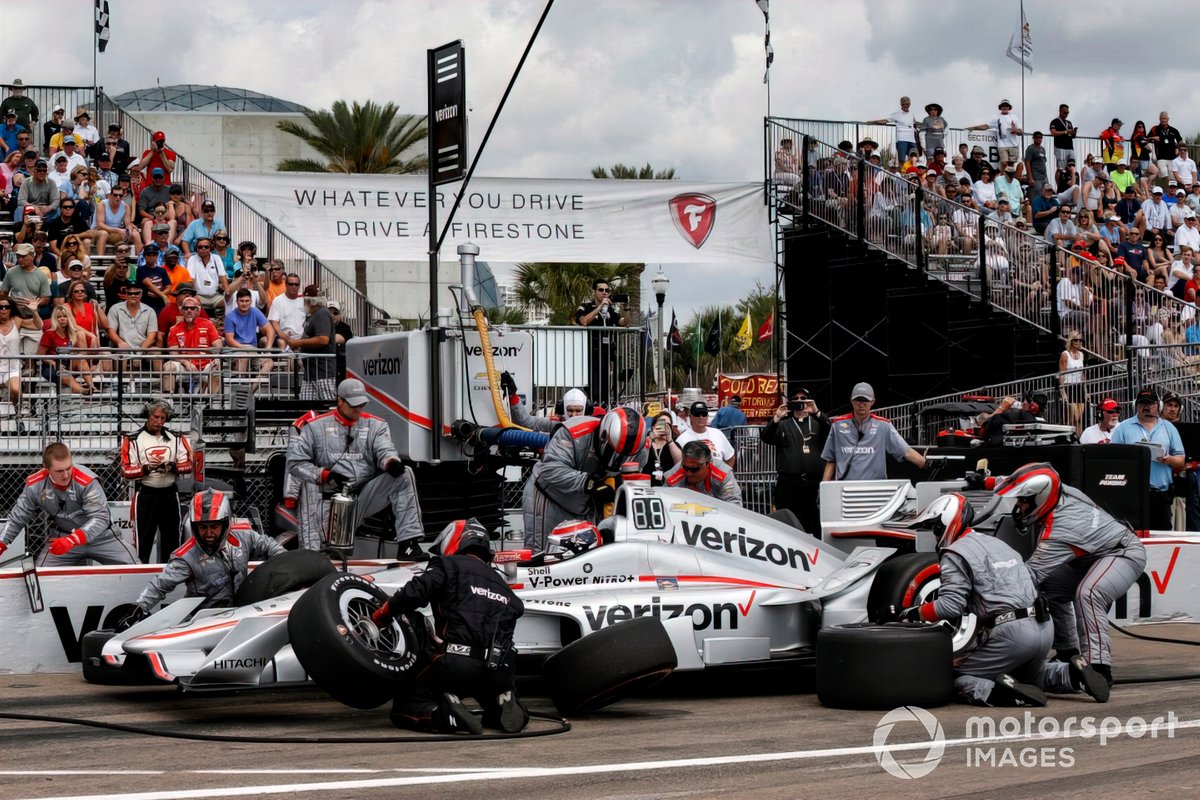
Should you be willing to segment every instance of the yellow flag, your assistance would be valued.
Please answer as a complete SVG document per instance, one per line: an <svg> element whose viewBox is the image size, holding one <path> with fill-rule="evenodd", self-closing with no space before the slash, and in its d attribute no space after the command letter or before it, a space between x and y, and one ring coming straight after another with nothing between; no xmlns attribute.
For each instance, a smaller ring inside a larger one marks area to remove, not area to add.
<svg viewBox="0 0 1200 800"><path fill-rule="evenodd" d="M744 320L734 340L735 346L735 352L741 352L750 348L753 342L752 325L749 312L747 312Z"/></svg>

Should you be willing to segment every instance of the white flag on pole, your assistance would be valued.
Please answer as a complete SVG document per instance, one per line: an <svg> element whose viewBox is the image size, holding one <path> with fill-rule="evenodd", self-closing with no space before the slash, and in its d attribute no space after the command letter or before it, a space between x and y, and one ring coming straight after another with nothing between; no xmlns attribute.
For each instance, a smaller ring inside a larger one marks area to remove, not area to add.
<svg viewBox="0 0 1200 800"><path fill-rule="evenodd" d="M1013 33L1005 56L1020 64L1032 73L1032 42L1029 23L1026 18L1022 2L1021 9L1021 27Z"/></svg>

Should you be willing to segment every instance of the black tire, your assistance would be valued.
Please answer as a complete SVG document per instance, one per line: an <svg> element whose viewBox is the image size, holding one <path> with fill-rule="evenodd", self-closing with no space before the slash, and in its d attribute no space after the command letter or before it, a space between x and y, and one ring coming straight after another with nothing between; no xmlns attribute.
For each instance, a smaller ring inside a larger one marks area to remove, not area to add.
<svg viewBox="0 0 1200 800"><path fill-rule="evenodd" d="M816 684L818 700L827 707L850 709L889 709L909 705L931 708L950 703L953 692L953 675L950 631L942 626L906 623L892 623L885 625L855 625L822 629L818 632L816 650Z"/></svg>
<svg viewBox="0 0 1200 800"><path fill-rule="evenodd" d="M325 554L310 550L297 550L283 553L273 557L256 567L247 577L233 597L232 602L235 607L244 606L314 585L320 579L337 571L333 564Z"/></svg>
<svg viewBox="0 0 1200 800"><path fill-rule="evenodd" d="M574 714L595 711L647 687L669 675L678 665L677 654L661 621L652 617L640 617L602 629L569 644L546 660L543 674L549 687L552 701L561 714Z"/></svg>
<svg viewBox="0 0 1200 800"><path fill-rule="evenodd" d="M101 656L102 647L117 634L113 629L100 629L84 634L81 643L82 669L84 679L90 683L100 685L141 685L162 683L152 673L144 657L127 655L122 666L109 666Z"/></svg>
<svg viewBox="0 0 1200 800"><path fill-rule="evenodd" d="M870 590L867 607L869 622L882 623L884 613L892 605L899 609L910 607L935 598L940 584L940 569L937 556L932 553L910 553L891 557L877 571ZM978 631L977 620L973 614L968 614L961 619L953 631L952 650L956 657L970 650Z"/></svg>
<svg viewBox="0 0 1200 800"><path fill-rule="evenodd" d="M288 630L294 652L312 680L335 699L358 710L375 708L391 700L424 662L427 640L424 620L418 616L415 623L402 616L380 630L368 617L387 600L389 596L374 584L357 575L336 573L322 578L298 599L289 613Z"/></svg>

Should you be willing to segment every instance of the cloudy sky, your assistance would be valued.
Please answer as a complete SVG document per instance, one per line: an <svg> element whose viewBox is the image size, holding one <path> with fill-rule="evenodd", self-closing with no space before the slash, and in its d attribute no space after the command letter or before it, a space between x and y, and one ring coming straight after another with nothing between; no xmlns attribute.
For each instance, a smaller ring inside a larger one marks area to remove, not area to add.
<svg viewBox="0 0 1200 800"><path fill-rule="evenodd" d="M683 179L731 181L762 179L762 120L768 103L763 78L763 17L754 0L557 0L480 162L481 175L582 178L596 165L619 161L675 168ZM162 83L218 84L251 89L314 107L326 107L335 99L395 101L403 111L424 113L426 49L460 37L466 43L471 134L476 148L545 3L540 0L208 0L201 6L150 0L111 0L112 42L99 60L100 82L112 94ZM1001 97L1010 97L1020 114L1020 67L1003 55L1019 17L1017 0L771 0L771 29L776 58L771 73L771 111L778 116L863 120L885 116L907 92L917 108L935 99L955 127L986 121ZM1053 4L1029 1L1035 70L1026 80L1027 129L1045 126L1064 100L1082 131L1095 136L1113 116L1152 123L1162 108L1172 111L1172 122L1189 136L1200 127L1200 89L1193 68L1164 58L1147 83L1147 67L1129 46L1154 41L1163 53L1190 52L1197 15L1180 5L1178 26L1166 25L1158 14L1130 14L1128 3L1100 0ZM91 0L73 0L56 6L51 58L27 60L18 70L27 83L89 83L91 79ZM771 285L770 269L731 269L670 267L672 302L680 311L743 293L757 281ZM47 36L44 15L7 14L6 40L31 42Z"/></svg>

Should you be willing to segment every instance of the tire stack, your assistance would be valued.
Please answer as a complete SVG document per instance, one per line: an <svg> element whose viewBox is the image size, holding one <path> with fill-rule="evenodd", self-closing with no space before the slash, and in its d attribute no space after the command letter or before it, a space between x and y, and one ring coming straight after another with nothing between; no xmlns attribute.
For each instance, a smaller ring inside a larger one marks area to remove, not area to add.
<svg viewBox="0 0 1200 800"><path fill-rule="evenodd" d="M817 696L822 705L833 708L886 710L909 705L930 708L947 704L953 699L952 635L944 626L913 623L889 623L880 625L864 623L819 630L817 638Z"/></svg>

